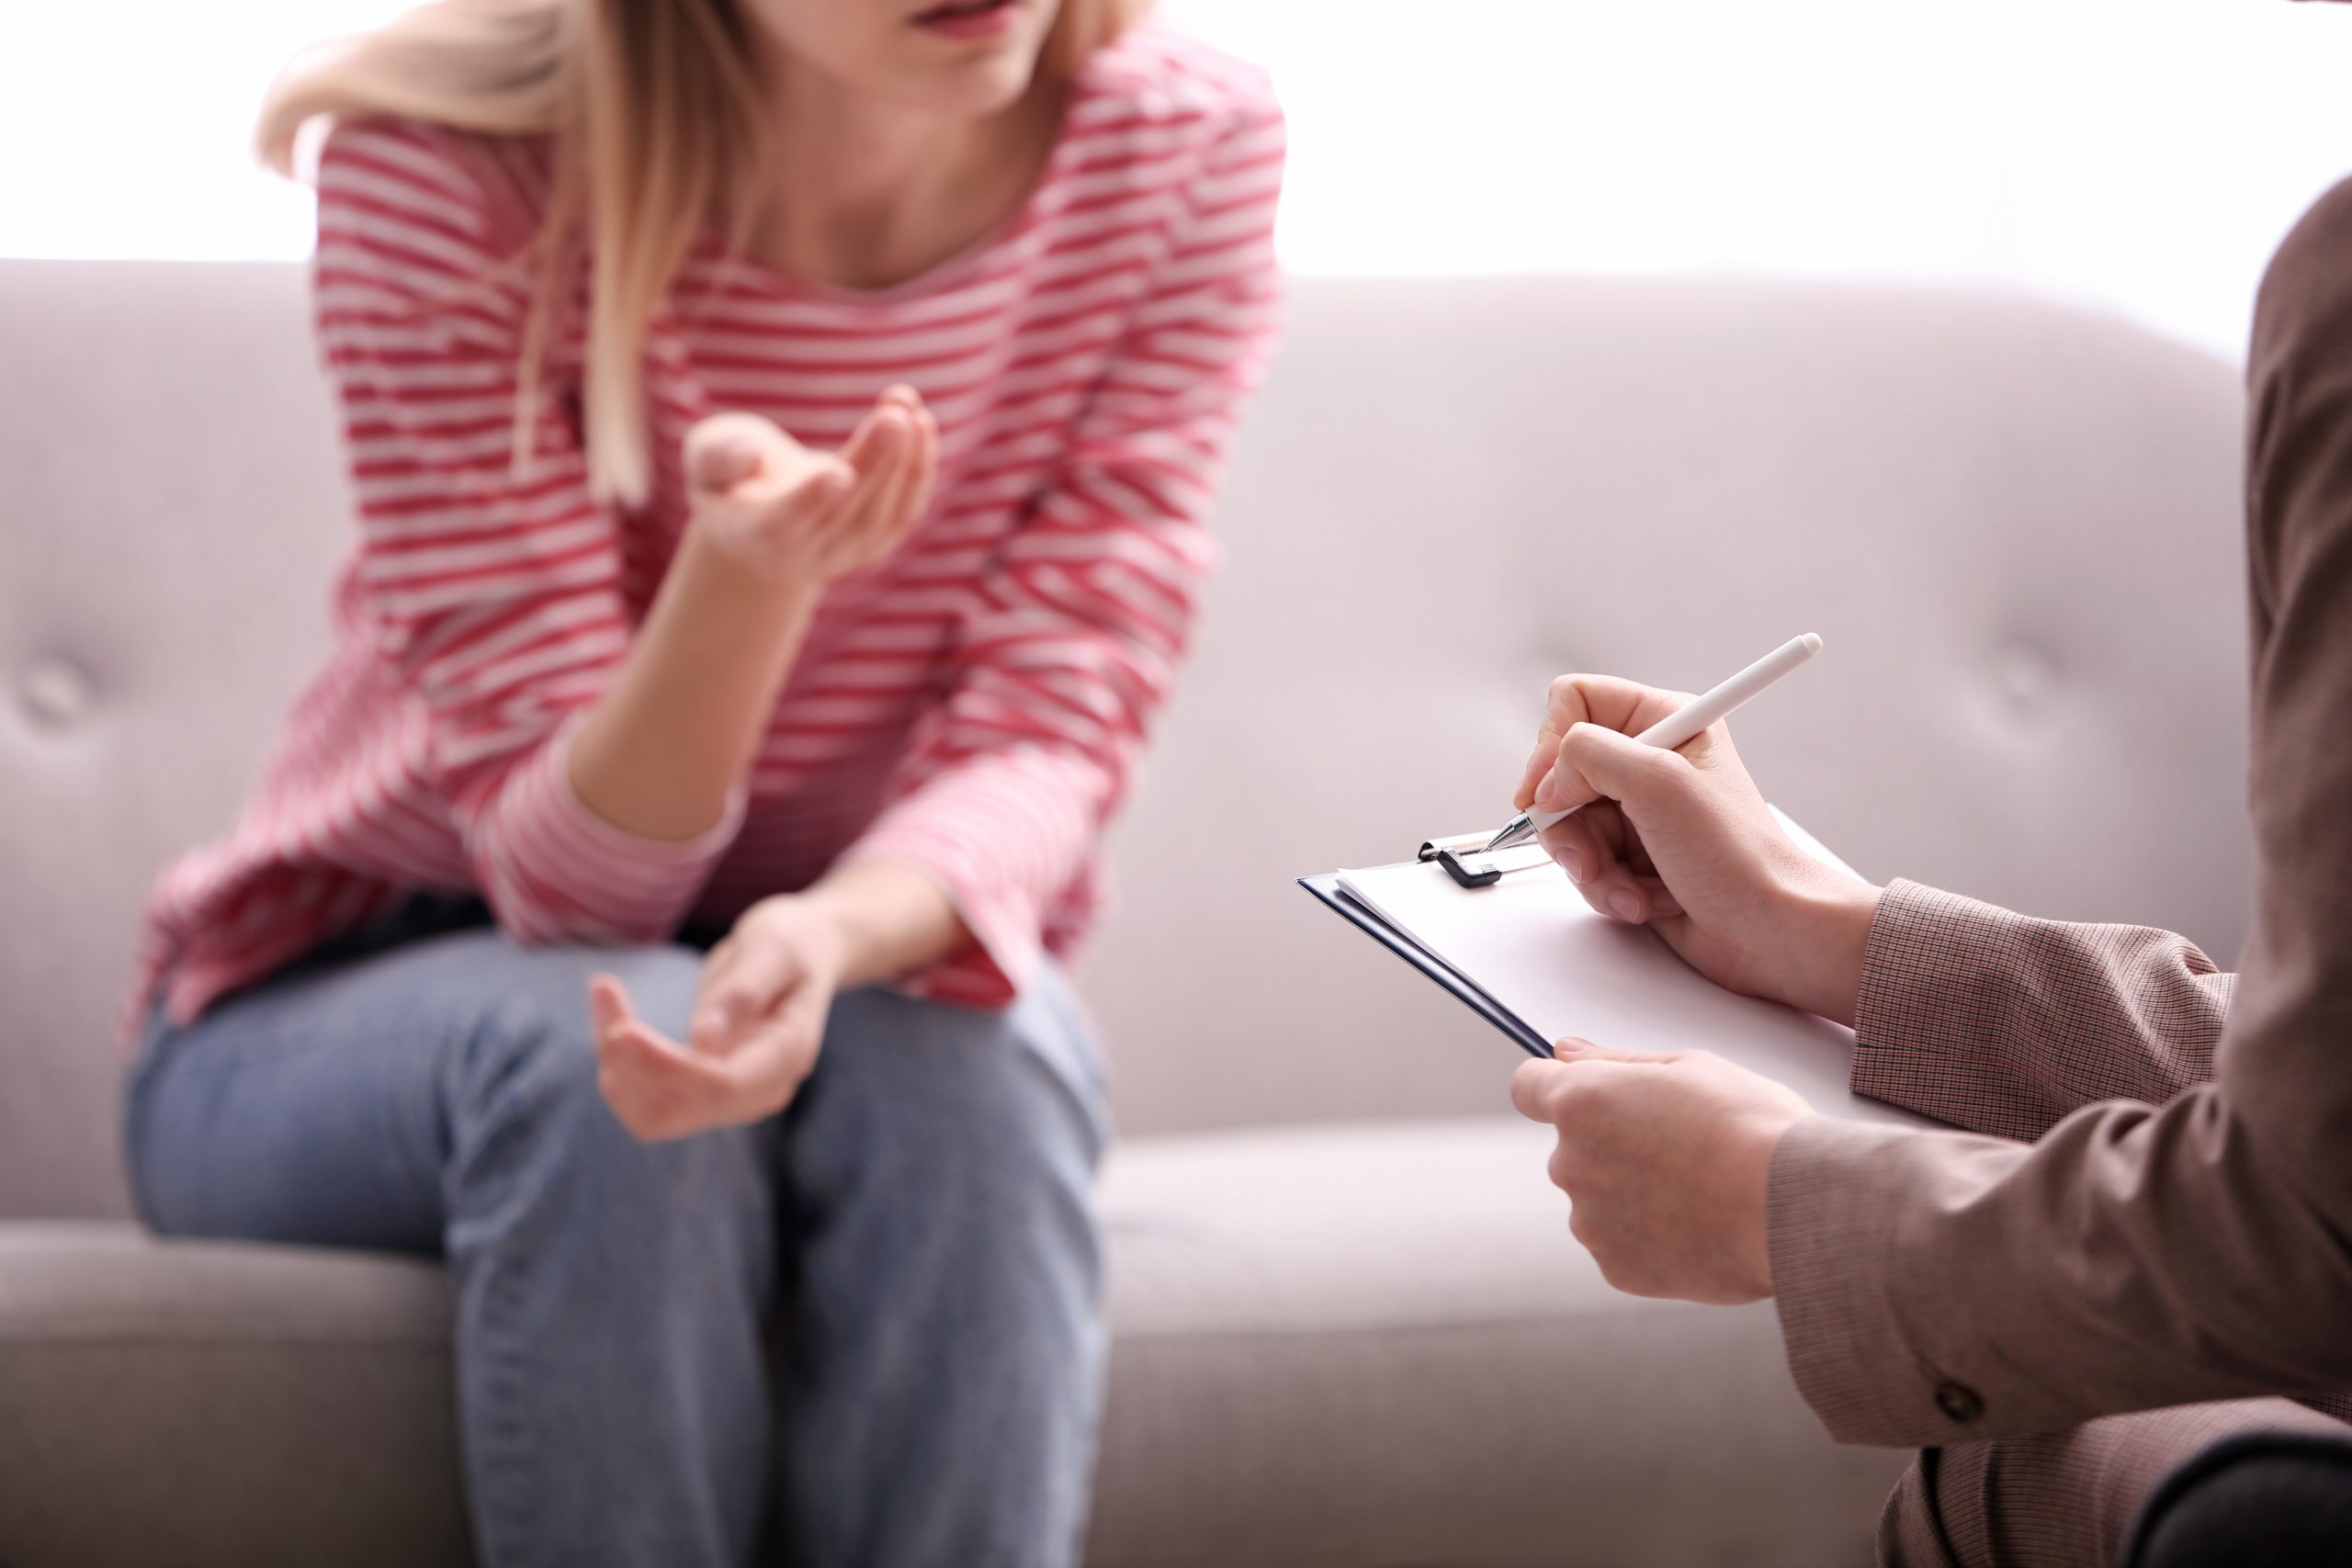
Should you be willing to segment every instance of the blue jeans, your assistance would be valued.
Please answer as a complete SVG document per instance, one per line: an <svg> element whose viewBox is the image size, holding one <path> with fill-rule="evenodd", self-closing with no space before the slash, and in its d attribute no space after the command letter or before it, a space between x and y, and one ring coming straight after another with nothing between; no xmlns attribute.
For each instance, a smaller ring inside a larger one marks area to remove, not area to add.
<svg viewBox="0 0 2352 1568"><path fill-rule="evenodd" d="M1077 1561L1088 1491L1104 1349L1091 1180L1105 1134L1100 1061L1067 980L1052 969L1006 1014L953 1009L876 988L837 998L816 1072L781 1117L657 1145L635 1141L600 1100L584 987L593 971L618 974L649 1021L682 1039L703 955L687 944L624 951L526 950L485 925L422 932L413 918L222 1002L191 1027L151 1029L129 1090L127 1148L141 1211L159 1233L445 1255L454 1280L460 1450L477 1550L485 1566L626 1564L681 1568L752 1562L763 1528L785 1561L799 1564L1048 1568Z"/></svg>

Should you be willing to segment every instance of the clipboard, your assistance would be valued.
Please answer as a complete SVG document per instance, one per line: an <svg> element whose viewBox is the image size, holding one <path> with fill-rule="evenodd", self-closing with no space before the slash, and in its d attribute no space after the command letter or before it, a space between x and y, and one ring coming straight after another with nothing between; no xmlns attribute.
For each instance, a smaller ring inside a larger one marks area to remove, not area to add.
<svg viewBox="0 0 2352 1568"><path fill-rule="evenodd" d="M1793 1010L1723 990L1689 967L1654 932L1596 915L1539 847L1484 855L1491 833L1425 841L1410 862L1298 878L1312 896L1474 1010L1531 1056L1550 1057L1551 1040L1574 1034L1635 1050L1707 1049L1785 1084L1826 1115L1912 1125L1935 1125L1917 1113L1854 1094L1849 1085L1854 1043L1851 1030ZM1775 807L1775 814L1799 847L1844 871L1851 869Z"/></svg>
<svg viewBox="0 0 2352 1568"><path fill-rule="evenodd" d="M1298 878L1299 886L1480 1014L1531 1055L1548 1059L1555 1055L1549 1043L1531 1026L1392 928L1340 889L1339 873Z"/></svg>

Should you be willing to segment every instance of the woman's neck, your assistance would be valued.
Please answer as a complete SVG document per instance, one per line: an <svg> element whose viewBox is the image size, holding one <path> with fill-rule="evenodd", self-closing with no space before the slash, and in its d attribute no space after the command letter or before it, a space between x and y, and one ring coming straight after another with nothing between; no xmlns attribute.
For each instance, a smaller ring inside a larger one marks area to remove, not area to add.
<svg viewBox="0 0 2352 1568"><path fill-rule="evenodd" d="M1061 93L1043 79L1009 108L984 118L944 115L877 100L803 66L775 70L763 164L766 201L750 239L757 258L794 276L844 288L880 289L920 276L970 248L1020 205L1039 176L1058 127Z"/></svg>

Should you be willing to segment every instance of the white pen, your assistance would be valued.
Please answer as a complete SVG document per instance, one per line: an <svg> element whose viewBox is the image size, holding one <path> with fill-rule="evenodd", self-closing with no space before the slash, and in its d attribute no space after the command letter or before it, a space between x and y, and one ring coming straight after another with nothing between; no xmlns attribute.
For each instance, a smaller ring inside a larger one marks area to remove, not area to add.
<svg viewBox="0 0 2352 1568"><path fill-rule="evenodd" d="M1795 637L1634 737L1641 743L1665 750L1676 750L1811 659L1823 647L1820 636L1809 633ZM1526 844L1577 808L1557 811L1532 810L1514 818L1480 852L1489 852Z"/></svg>

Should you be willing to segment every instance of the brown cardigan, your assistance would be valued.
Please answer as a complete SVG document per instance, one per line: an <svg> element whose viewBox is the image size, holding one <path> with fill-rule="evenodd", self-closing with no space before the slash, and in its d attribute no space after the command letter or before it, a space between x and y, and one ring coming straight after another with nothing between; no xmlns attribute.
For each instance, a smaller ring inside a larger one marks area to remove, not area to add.
<svg viewBox="0 0 2352 1568"><path fill-rule="evenodd" d="M1774 1156L1770 1206L1771 1264L1788 1355L1804 1396L1841 1441L1925 1446L2052 1429L2106 1414L2259 1393L2289 1393L2352 1418L2352 180L2322 198L2279 249L2259 296L2250 361L2248 533L2252 612L2252 808L2259 858L2256 920L2242 976L2223 976L2185 940L2154 931L2042 922L1905 883L1889 889L1871 937L1860 1007L1854 1088L1972 1130L1923 1132L1812 1119L1792 1129Z"/></svg>

